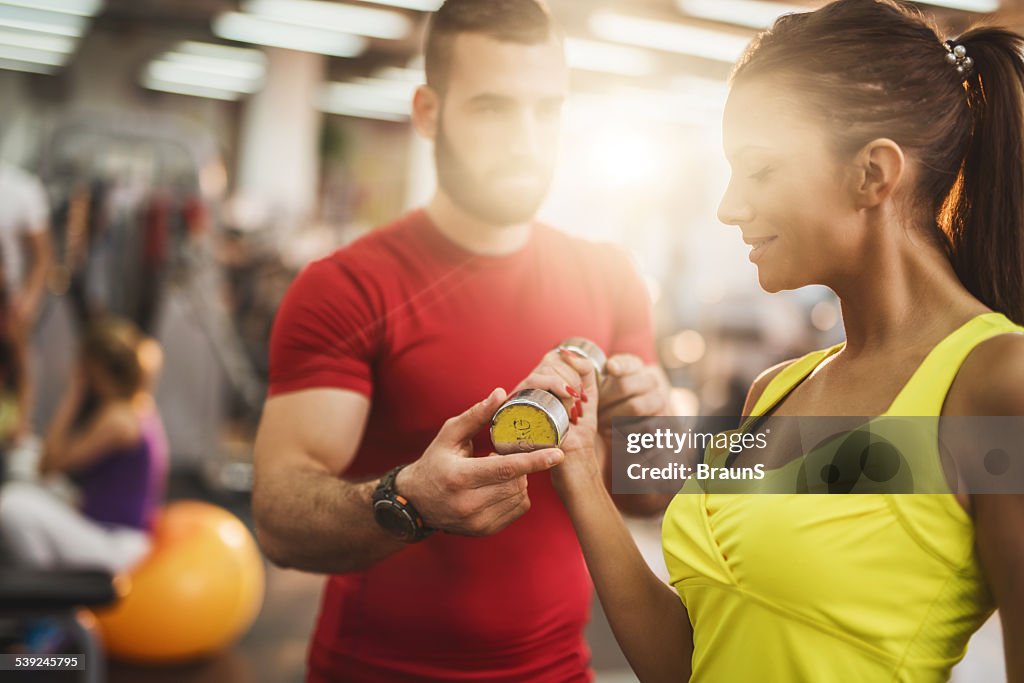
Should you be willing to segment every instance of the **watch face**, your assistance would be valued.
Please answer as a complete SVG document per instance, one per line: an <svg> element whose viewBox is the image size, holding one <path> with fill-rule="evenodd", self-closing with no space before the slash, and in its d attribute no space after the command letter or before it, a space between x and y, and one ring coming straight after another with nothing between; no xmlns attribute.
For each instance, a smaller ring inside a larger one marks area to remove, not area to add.
<svg viewBox="0 0 1024 683"><path fill-rule="evenodd" d="M414 537L416 532L415 525L412 519L402 510L387 500L375 502L374 511L376 522L391 534L403 540L407 540Z"/></svg>

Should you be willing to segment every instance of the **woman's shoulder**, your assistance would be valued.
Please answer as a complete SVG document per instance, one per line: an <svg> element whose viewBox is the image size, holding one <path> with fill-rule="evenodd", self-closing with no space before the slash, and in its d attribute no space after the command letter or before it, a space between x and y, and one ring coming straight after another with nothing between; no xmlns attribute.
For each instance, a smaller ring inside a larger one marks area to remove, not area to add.
<svg viewBox="0 0 1024 683"><path fill-rule="evenodd" d="M768 368L762 372L754 379L748 392L747 396L743 409L743 416L749 416L760 398L772 381L783 371L788 367L801 359L799 358L791 358Z"/></svg>
<svg viewBox="0 0 1024 683"><path fill-rule="evenodd" d="M992 337L977 345L964 360L948 394L944 414L957 415L1024 415L1024 334L1006 333Z"/></svg>
<svg viewBox="0 0 1024 683"><path fill-rule="evenodd" d="M104 441L114 447L126 447L134 445L142 437L142 426L140 417L129 403L117 402L103 407L96 416L93 428L104 437Z"/></svg>
<svg viewBox="0 0 1024 683"><path fill-rule="evenodd" d="M760 374L753 382L748 393L743 412L744 416L749 416L762 396L775 379L791 367L797 376L789 379L796 381L800 379L808 372L824 360L843 348L844 342L832 346L815 350L798 357L792 358L772 366Z"/></svg>

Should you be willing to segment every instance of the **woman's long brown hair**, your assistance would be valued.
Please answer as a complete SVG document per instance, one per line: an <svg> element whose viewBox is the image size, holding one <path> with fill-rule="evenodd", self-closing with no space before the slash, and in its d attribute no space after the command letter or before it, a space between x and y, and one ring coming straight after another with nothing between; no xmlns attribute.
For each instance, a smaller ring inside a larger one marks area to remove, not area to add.
<svg viewBox="0 0 1024 683"><path fill-rule="evenodd" d="M836 154L851 154L875 138L891 138L919 163L912 203L943 243L958 278L976 298L1020 324L1024 324L1024 51L1024 37L1005 28L977 27L952 40L965 48L974 65L964 76L947 59L948 49L939 31L912 6L891 0L839 0L812 12L784 16L754 41L733 72L733 85L765 76L820 118L832 134Z"/></svg>

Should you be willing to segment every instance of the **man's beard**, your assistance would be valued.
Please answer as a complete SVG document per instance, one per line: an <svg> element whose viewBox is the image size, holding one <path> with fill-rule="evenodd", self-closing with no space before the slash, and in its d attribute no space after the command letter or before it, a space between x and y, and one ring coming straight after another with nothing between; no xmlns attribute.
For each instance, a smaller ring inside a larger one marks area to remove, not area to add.
<svg viewBox="0 0 1024 683"><path fill-rule="evenodd" d="M551 171L533 160L519 158L511 160L501 167L488 172L482 177L473 174L465 165L452 147L442 125L439 125L435 141L434 152L439 185L456 205L479 220L491 225L503 226L522 223L532 219L546 197L551 179ZM506 174L525 172L534 173L540 179L533 189L514 193L499 188L497 179Z"/></svg>

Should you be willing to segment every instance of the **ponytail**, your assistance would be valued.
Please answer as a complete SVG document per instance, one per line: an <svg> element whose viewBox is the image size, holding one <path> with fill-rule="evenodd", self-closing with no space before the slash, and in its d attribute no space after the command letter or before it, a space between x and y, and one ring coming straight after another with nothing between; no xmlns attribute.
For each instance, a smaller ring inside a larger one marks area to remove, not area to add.
<svg viewBox="0 0 1024 683"><path fill-rule="evenodd" d="M984 27L971 30L954 42L965 47L976 65L965 86L973 123L960 175L948 199L942 222L950 241L950 259L960 280L971 293L992 309L1001 312L1018 324L1024 324L1024 36L1004 29Z"/></svg>

